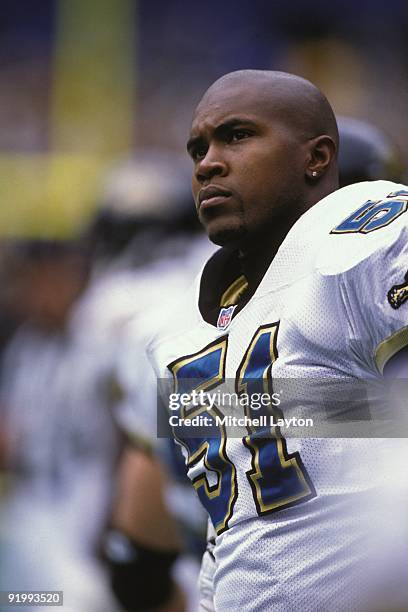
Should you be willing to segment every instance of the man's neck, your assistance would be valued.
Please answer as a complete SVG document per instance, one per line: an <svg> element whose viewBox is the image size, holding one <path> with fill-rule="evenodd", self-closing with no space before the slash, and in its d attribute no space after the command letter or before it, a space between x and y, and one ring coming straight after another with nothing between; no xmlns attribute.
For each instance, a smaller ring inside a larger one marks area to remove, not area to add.
<svg viewBox="0 0 408 612"><path fill-rule="evenodd" d="M248 282L249 288L248 294L253 294L265 274L277 252L293 225L297 222L301 215L305 212L321 199L336 189L336 183L332 182L329 186L323 184L314 190L313 194L307 194L296 204L286 207L293 212L290 217L287 213L274 218L271 222L270 226L265 228L259 232L243 245L238 248L239 256L242 272Z"/></svg>
<svg viewBox="0 0 408 612"><path fill-rule="evenodd" d="M287 217L282 219L276 219L273 224L273 228L265 228L265 230L257 234L251 241L238 250L242 272L247 280L251 292L255 291L273 260L280 246L285 239L289 231L297 219L290 219ZM275 231L278 226L279 232Z"/></svg>
<svg viewBox="0 0 408 612"><path fill-rule="evenodd" d="M252 290L251 293L256 290L270 265L279 247L271 243L267 244L263 243L263 244L255 246L251 249L247 249L244 251L239 251L239 259L243 275L244 275L248 283L249 289Z"/></svg>

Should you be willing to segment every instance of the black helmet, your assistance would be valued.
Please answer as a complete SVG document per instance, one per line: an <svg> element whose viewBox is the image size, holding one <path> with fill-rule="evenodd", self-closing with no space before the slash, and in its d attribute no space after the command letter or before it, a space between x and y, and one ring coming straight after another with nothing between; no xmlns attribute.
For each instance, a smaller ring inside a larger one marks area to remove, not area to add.
<svg viewBox="0 0 408 612"><path fill-rule="evenodd" d="M88 235L96 247L96 252L103 255L115 256L128 247L135 237L147 232L153 232L162 239L167 236L173 236L179 232L193 233L200 228L191 191L191 169L187 158L174 151L151 149L144 149L114 165L106 177L97 203L97 211L88 228Z"/></svg>
<svg viewBox="0 0 408 612"><path fill-rule="evenodd" d="M367 122L347 117L337 117L340 138L339 155L339 177L340 187L362 181L384 179L403 183L402 164L399 158L399 153L397 148L387 135L375 126Z"/></svg>

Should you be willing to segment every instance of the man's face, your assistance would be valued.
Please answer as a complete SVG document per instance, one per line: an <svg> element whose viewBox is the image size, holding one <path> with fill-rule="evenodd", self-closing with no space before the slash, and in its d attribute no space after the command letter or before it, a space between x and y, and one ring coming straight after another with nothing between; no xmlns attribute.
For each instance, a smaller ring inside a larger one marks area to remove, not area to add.
<svg viewBox="0 0 408 612"><path fill-rule="evenodd" d="M249 86L233 83L207 93L199 105L194 118L187 148L194 163L192 186L199 218L212 241L220 245L238 247L252 246L255 240L271 233L278 239L282 226L281 219L287 221L293 216L293 222L299 216L305 189L305 174L307 151L307 140L279 118L279 111L274 112L264 93Z"/></svg>

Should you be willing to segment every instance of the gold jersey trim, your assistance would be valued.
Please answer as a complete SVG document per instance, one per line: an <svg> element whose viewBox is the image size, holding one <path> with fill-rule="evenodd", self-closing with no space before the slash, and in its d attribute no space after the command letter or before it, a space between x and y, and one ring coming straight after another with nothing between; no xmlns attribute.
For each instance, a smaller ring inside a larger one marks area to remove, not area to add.
<svg viewBox="0 0 408 612"><path fill-rule="evenodd" d="M244 275L241 275L226 289L221 298L220 303L220 307L226 307L232 305L236 305L241 297L248 287L248 283Z"/></svg>
<svg viewBox="0 0 408 612"><path fill-rule="evenodd" d="M375 360L378 371L382 374L386 364L395 354L408 345L408 325L393 334L388 338L382 341L378 346L375 353Z"/></svg>

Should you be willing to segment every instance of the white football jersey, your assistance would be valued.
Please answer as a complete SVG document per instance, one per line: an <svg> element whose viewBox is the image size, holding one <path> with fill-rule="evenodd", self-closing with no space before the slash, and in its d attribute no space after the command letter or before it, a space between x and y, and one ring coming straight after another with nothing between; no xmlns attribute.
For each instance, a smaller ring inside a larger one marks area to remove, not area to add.
<svg viewBox="0 0 408 612"><path fill-rule="evenodd" d="M187 404L169 412L175 418L209 417L201 437L189 436L189 429L174 418L171 422L175 436L183 446L190 478L217 531L215 554L217 566L214 578L216 610L275 610L358 610L383 596L387 606L391 596L399 603L408 601L407 581L399 579L408 566L408 553L402 543L408 534L405 508L408 497L406 440L366 437L342 437L335 433L313 437L314 398L326 381L377 381L387 361L408 343L408 187L384 181L347 186L322 200L301 217L287 236L250 301L234 315L230 305L219 312L218 328L204 320L198 307L200 282L176 311L166 332L153 339L148 349L158 377L173 379L175 393L216 392L227 379L238 393L259 394L267 389L276 392L279 403L271 409L273 421L263 422L251 408L242 407L244 433L237 438L236 421L223 420L223 406ZM293 435L296 423L276 430L277 419L298 414L313 423L304 437ZM333 405L325 403L328 425L339 420L339 406L328 386ZM340 406L350 416L354 409L361 416L361 405L345 401ZM292 395L284 390L289 379Z"/></svg>

